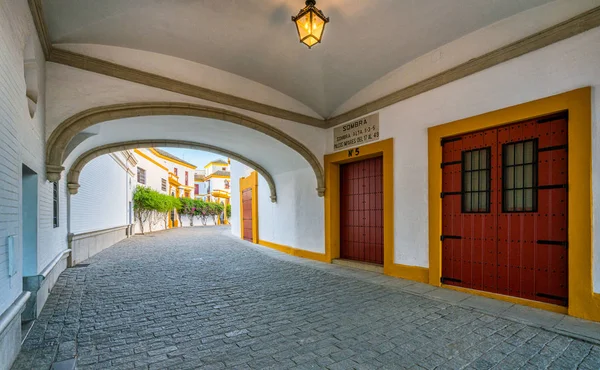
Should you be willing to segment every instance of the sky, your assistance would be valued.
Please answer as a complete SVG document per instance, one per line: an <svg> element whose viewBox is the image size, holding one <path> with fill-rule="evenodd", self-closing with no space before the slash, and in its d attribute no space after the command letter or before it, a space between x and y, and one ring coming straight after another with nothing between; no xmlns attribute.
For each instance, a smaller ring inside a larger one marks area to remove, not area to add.
<svg viewBox="0 0 600 370"><path fill-rule="evenodd" d="M219 159L228 160L224 156L208 152L193 149L175 148L164 147L162 148L158 148L168 152L198 167L198 169L202 169L207 164L214 160Z"/></svg>

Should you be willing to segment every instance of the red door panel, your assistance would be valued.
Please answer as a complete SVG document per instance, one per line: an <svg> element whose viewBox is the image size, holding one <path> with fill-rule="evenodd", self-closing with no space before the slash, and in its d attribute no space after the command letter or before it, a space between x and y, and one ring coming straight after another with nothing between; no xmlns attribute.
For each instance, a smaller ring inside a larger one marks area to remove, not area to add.
<svg viewBox="0 0 600 370"><path fill-rule="evenodd" d="M442 283L487 291L567 306L567 183L568 179L567 162L567 119L565 114L518 123L443 140L442 148ZM463 202L467 194L463 176L470 176L468 171L463 172L463 155L488 147L491 155L490 164L489 206L487 210L465 210ZM518 150L526 144L534 149L527 154ZM525 202L525 192L530 192L529 203ZM505 147L508 158L504 164ZM505 169L508 177L503 180ZM504 196L509 197L504 205Z"/></svg>
<svg viewBox="0 0 600 370"><path fill-rule="evenodd" d="M249 188L242 191L242 203L243 221L242 219L243 225L243 239L249 241L253 242L253 233L252 210L252 190L253 189Z"/></svg>
<svg viewBox="0 0 600 370"><path fill-rule="evenodd" d="M340 182L341 186L340 201L340 258L383 264L383 165L382 156L342 165L340 169Z"/></svg>

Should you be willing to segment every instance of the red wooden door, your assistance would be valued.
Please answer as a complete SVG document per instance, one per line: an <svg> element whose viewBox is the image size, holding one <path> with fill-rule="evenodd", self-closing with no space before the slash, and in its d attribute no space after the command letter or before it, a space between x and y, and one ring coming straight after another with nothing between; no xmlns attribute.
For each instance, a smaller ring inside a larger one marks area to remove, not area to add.
<svg viewBox="0 0 600 370"><path fill-rule="evenodd" d="M497 139L495 130L464 135L463 137L445 141L443 148L443 182L442 211L443 215L442 236L442 269L443 283L457 285L479 290L496 291L496 251L497 227L496 223L497 205L497 186L493 174L498 161L493 154ZM463 195L462 188L468 187Z"/></svg>
<svg viewBox="0 0 600 370"><path fill-rule="evenodd" d="M379 264L383 264L383 157L373 158L345 164L340 167L340 243L340 258L349 259Z"/></svg>
<svg viewBox="0 0 600 370"><path fill-rule="evenodd" d="M443 140L442 239L442 283L563 305L567 305L567 120L564 114L524 122L449 139ZM481 160L476 169L471 160L474 154ZM483 170L482 156L488 156L488 166ZM478 204L474 207L473 194L477 194ZM477 187L473 186L475 179L479 180ZM485 197L481 198L484 193L489 194L489 199Z"/></svg>
<svg viewBox="0 0 600 370"><path fill-rule="evenodd" d="M252 242L253 238L252 205L252 190L253 189L249 188L242 191L242 207L243 221L242 219L243 225L243 239Z"/></svg>

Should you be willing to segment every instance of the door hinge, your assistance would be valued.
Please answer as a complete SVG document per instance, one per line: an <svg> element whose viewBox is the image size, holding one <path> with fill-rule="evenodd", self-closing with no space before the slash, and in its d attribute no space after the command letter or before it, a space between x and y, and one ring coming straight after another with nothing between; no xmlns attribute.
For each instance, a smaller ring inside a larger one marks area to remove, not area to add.
<svg viewBox="0 0 600 370"><path fill-rule="evenodd" d="M545 185L537 186L537 189L540 190L560 189L567 189L568 191L568 184L557 184L555 185Z"/></svg>
<svg viewBox="0 0 600 370"><path fill-rule="evenodd" d="M568 146L566 144L564 145L560 145L547 147L541 148L538 149L538 152L552 151L556 150L560 150L565 149L563 150L568 150Z"/></svg>
<svg viewBox="0 0 600 370"><path fill-rule="evenodd" d="M441 235L440 240L443 241L446 239L462 239L462 237L461 236L447 235Z"/></svg>
<svg viewBox="0 0 600 370"><path fill-rule="evenodd" d="M457 192L441 192L440 194L440 198L444 198L447 195L460 195L463 193L459 191Z"/></svg>
<svg viewBox="0 0 600 370"><path fill-rule="evenodd" d="M443 167L450 165L462 164L462 161L458 160L460 161L443 162L441 164L441 168L445 168Z"/></svg>
<svg viewBox="0 0 600 370"><path fill-rule="evenodd" d="M442 138L441 141L441 146L445 145L444 144L456 141L458 141L462 140L462 137L456 137L452 138Z"/></svg>
<svg viewBox="0 0 600 370"><path fill-rule="evenodd" d="M566 249L568 246L568 242L564 241L543 240L537 240L537 244L549 245L553 245L564 246Z"/></svg>

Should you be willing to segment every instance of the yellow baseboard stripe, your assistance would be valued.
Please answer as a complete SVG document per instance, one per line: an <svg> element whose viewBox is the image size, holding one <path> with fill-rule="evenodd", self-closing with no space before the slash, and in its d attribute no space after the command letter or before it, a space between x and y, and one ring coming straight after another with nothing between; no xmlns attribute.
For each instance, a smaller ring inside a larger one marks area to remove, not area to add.
<svg viewBox="0 0 600 370"><path fill-rule="evenodd" d="M429 283L429 269L424 267L404 265L400 264L393 264L389 265L384 265L384 274L394 277L425 283Z"/></svg>
<svg viewBox="0 0 600 370"><path fill-rule="evenodd" d="M310 259L322 262L326 262L329 263L330 261L325 254L322 254L314 252L292 248L292 247L271 242L263 240L259 240L258 244L272 249L298 257Z"/></svg>
<svg viewBox="0 0 600 370"><path fill-rule="evenodd" d="M568 309L565 307L547 303L541 302L510 296L494 293L482 291L460 287L450 285L442 284L441 283L441 287L461 292L493 299L500 300L507 302L531 307L545 310L563 314L567 314Z"/></svg>

